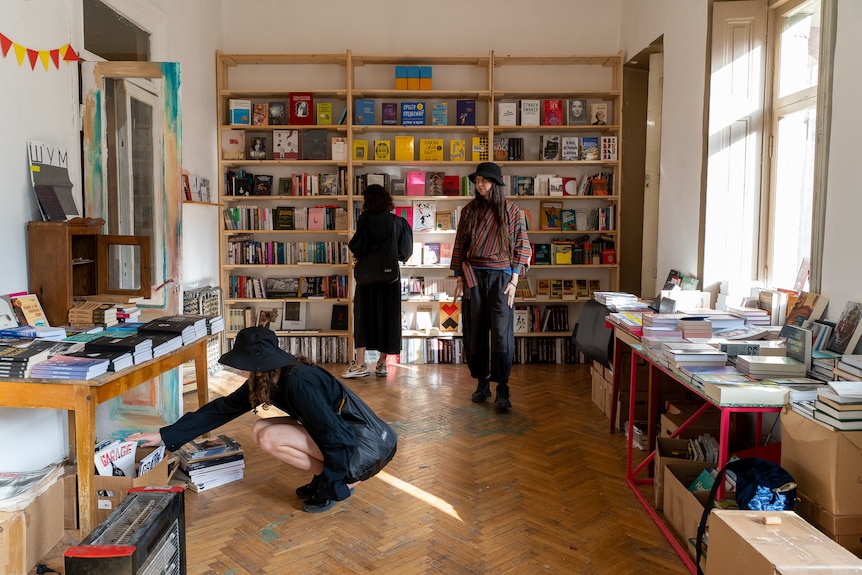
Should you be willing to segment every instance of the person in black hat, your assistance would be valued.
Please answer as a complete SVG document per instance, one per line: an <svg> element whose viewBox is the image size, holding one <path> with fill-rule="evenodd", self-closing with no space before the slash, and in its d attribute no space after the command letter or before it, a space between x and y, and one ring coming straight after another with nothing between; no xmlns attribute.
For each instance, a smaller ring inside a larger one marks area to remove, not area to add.
<svg viewBox="0 0 862 575"><path fill-rule="evenodd" d="M471 400L482 404L491 395L490 382L497 382L496 407L503 412L511 407L510 392L508 383L514 352L514 301L518 278L527 272L532 252L524 221L518 206L505 199L501 168L493 162L482 162L469 177L475 188L474 199L464 206L455 237L451 265L457 280L454 299L462 298L462 316L464 349L471 375L479 381Z"/></svg>
<svg viewBox="0 0 862 575"><path fill-rule="evenodd" d="M321 512L330 509L336 502L349 497L358 481L349 476L349 465L355 449L355 434L339 413L344 397L343 384L330 373L301 356L296 357L280 348L275 333L263 326L242 329L237 335L232 350L221 356L219 363L241 370L250 372L247 380L229 395L215 399L193 412L186 413L174 424L163 427L157 432L134 433L127 437L127 441L144 441L143 446L155 446L164 441L167 450L174 451L187 442L261 406L273 405L292 416L286 417L261 418L254 423L252 435L256 444L279 460L299 469L312 472L315 476L310 483L296 489L297 495L304 499L303 509L308 512Z"/></svg>

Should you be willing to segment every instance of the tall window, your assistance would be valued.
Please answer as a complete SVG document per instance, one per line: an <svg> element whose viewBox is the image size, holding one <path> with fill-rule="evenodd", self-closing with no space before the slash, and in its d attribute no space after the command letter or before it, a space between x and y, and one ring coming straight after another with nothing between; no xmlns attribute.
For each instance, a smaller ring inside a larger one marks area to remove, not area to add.
<svg viewBox="0 0 862 575"><path fill-rule="evenodd" d="M781 287L793 287L802 260L810 256L811 242L816 132L816 116L821 28L820 24L821 0L795 0L779 7L774 14L774 79L772 95L772 126L769 149L771 156L768 238L765 277L769 284Z"/></svg>

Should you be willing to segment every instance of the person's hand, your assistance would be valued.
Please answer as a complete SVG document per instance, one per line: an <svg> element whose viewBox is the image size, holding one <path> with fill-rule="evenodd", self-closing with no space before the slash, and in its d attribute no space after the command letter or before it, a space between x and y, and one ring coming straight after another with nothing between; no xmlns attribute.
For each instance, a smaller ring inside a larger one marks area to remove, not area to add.
<svg viewBox="0 0 862 575"><path fill-rule="evenodd" d="M132 441L145 442L140 446L145 447L157 446L162 442L162 438L159 432L138 432L125 437L126 441Z"/></svg>
<svg viewBox="0 0 862 575"><path fill-rule="evenodd" d="M462 296L463 292L462 278L460 276L456 278L456 284L454 293L453 298L453 303L457 302L460 297Z"/></svg>
<svg viewBox="0 0 862 575"><path fill-rule="evenodd" d="M507 301L510 308L513 307L516 291L515 283L510 282L505 286L504 292L507 296Z"/></svg>

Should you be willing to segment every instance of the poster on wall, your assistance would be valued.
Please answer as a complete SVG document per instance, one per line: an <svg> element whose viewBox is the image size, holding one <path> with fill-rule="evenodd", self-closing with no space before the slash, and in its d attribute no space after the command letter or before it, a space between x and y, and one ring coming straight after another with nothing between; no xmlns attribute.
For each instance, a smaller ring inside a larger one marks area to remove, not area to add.
<svg viewBox="0 0 862 575"><path fill-rule="evenodd" d="M39 206L43 221L65 221L79 216L80 212L72 194L72 183L68 174L68 153L67 149L45 143L33 141L27 141L29 167L32 185Z"/></svg>

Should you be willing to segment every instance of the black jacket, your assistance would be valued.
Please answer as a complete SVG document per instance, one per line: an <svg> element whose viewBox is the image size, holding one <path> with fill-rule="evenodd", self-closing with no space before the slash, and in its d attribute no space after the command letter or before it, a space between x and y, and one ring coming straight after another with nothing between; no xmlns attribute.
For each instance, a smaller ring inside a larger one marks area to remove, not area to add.
<svg viewBox="0 0 862 575"><path fill-rule="evenodd" d="M338 500L346 499L351 494L346 483L349 465L355 446L355 437L352 429L342 418L339 411L344 396L341 382L321 367L299 363L282 370L273 404L301 422L324 455L324 468L319 485L320 495L327 499ZM161 428L161 435L168 450L175 451L185 443L232 420L249 411L254 407L250 404L248 380L230 394L211 401L194 412L187 413L174 424Z"/></svg>

